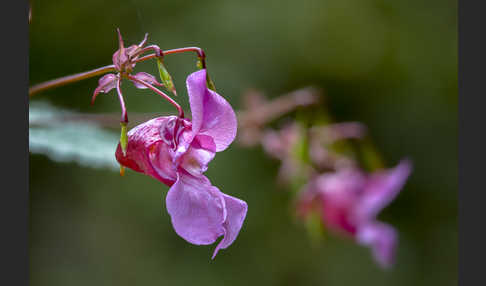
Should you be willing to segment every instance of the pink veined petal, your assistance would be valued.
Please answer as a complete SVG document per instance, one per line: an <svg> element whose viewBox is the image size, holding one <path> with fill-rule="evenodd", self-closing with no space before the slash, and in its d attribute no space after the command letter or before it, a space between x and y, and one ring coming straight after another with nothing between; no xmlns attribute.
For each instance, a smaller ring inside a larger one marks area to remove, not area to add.
<svg viewBox="0 0 486 286"><path fill-rule="evenodd" d="M204 118L204 100L206 96L207 92L206 79L206 74L205 69L198 71L191 74L187 77L186 82L188 93L192 118L191 120L192 124L192 129L194 136L199 132L202 127Z"/></svg>
<svg viewBox="0 0 486 286"><path fill-rule="evenodd" d="M247 212L247 206L246 202L228 195L222 193L225 201L226 209L227 214L226 219L223 225L224 229L224 236L215 249L213 253L212 259L214 259L220 249L224 249L231 245L237 237L239 233L246 216Z"/></svg>
<svg viewBox="0 0 486 286"><path fill-rule="evenodd" d="M115 74L108 73L99 79L97 88L95 90L92 97L92 103L94 102L97 96L100 92L105 93L107 93L112 89L116 87L116 82L117 78Z"/></svg>
<svg viewBox="0 0 486 286"><path fill-rule="evenodd" d="M197 178L179 171L177 180L169 190L166 199L166 205L168 212L171 217L172 224L177 234L190 243L198 245L205 245L214 243L218 237L224 234L224 229L223 224L226 218L226 210L225 201L220 191L215 187L211 185L208 179L202 176Z"/></svg>
<svg viewBox="0 0 486 286"><path fill-rule="evenodd" d="M216 152L222 151L230 145L236 136L237 126L237 120L234 111L229 103L225 99L215 92L207 88L206 81L206 70L202 69L189 75L186 81L192 115L192 128L194 135L203 134L213 137L216 147Z"/></svg>
<svg viewBox="0 0 486 286"><path fill-rule="evenodd" d="M402 160L395 168L388 170L375 173L370 176L366 185L361 199L357 206L355 215L357 219L374 219L380 211L390 203L399 193L406 181L412 169L411 162L408 160Z"/></svg>
<svg viewBox="0 0 486 286"><path fill-rule="evenodd" d="M171 185L176 179L176 175L175 168L172 164L172 160L170 152L170 148L161 137L159 131L161 127L166 125L172 118L171 116L168 117L158 117L141 124L131 129L127 134L128 141L126 155L124 156L119 143L115 154L117 161L122 165L135 171L143 173L152 177L162 182L167 185Z"/></svg>
<svg viewBox="0 0 486 286"><path fill-rule="evenodd" d="M182 156L180 165L179 166L187 171L187 172L196 177L201 175L207 170L209 162L214 158L215 154L215 146L214 142L211 137L204 135L197 135L194 139L190 147L186 153Z"/></svg>
<svg viewBox="0 0 486 286"><path fill-rule="evenodd" d="M153 85L153 84L161 86L163 84L159 83L153 75L144 72L140 72L136 74L135 73L134 77L140 80L148 83ZM135 86L140 89L146 89L149 88L144 85L134 81L132 81Z"/></svg>
<svg viewBox="0 0 486 286"><path fill-rule="evenodd" d="M357 234L356 238L359 243L366 246L370 247L372 251L374 259L376 260L381 267L386 268L390 267L394 263L395 257L395 250L397 245L398 237L396 232L394 228L387 224L379 222L375 222L367 224L361 227Z"/></svg>

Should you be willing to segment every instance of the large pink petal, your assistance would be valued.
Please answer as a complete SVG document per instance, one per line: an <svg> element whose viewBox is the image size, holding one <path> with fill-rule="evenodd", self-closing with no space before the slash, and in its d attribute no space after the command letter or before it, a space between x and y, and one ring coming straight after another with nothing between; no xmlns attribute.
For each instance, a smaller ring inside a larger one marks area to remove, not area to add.
<svg viewBox="0 0 486 286"><path fill-rule="evenodd" d="M194 135L203 134L211 136L214 140L217 152L221 151L227 148L235 138L237 129L237 120L234 111L229 103L225 99L215 92L207 88L206 81L206 70L202 69L189 75L186 82L192 115L192 128Z"/></svg>
<svg viewBox="0 0 486 286"><path fill-rule="evenodd" d="M212 259L214 259L220 249L224 249L231 245L239 234L241 228L246 216L247 210L247 206L246 202L223 193L224 200L225 200L227 216L225 221L223 225L224 229L224 237L220 242L215 249L213 254Z"/></svg>
<svg viewBox="0 0 486 286"><path fill-rule="evenodd" d="M198 245L205 245L214 243L218 237L224 234L225 230L223 224L226 218L226 212L225 201L221 193L216 187L212 186L207 178L203 177L197 178L182 172L178 174L177 181L173 184L168 193L166 199L166 206L176 233L190 243Z"/></svg>

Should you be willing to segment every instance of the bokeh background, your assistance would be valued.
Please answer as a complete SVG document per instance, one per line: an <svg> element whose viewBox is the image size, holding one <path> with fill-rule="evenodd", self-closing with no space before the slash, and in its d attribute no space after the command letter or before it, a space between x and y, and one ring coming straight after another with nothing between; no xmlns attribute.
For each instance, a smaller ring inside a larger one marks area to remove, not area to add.
<svg viewBox="0 0 486 286"><path fill-rule="evenodd" d="M337 121L360 121L366 124L375 143L390 167L404 157L412 158L414 171L399 197L380 215L381 219L394 225L401 235L395 268L384 272L374 263L368 249L329 234L321 244L313 244L301 223L294 218L290 194L274 183L280 163L264 155L260 147L246 148L236 145L216 156L207 173L213 183L224 192L246 200L249 206L247 218L236 242L211 262L210 257L214 246L194 246L179 238L171 226L164 199L168 188L155 180L129 170L123 178L115 171L81 166L75 163L57 163L42 155L31 154L29 168L30 192L30 285L393 285L457 285L457 2L447 0L377 0L233 1L221 0L207 1L113 0L57 1L33 0L30 33L29 75L31 84L109 64L117 45L115 28L120 27L127 44L140 42L145 32L149 32L149 42L166 49L188 46L202 46L208 57L208 68L219 92L237 109L241 106L241 95L247 88L258 88L271 97L311 84L324 88L330 110ZM119 105L113 93L100 96L94 106L88 105L97 81L97 77L36 95L31 101L48 101L56 106L92 114L107 112L119 113ZM169 105L147 91L136 89L124 84L128 112L173 112ZM184 78L196 69L194 54L167 57L166 62L178 88L179 100L187 106ZM137 65L138 70L156 71L155 62Z"/></svg>

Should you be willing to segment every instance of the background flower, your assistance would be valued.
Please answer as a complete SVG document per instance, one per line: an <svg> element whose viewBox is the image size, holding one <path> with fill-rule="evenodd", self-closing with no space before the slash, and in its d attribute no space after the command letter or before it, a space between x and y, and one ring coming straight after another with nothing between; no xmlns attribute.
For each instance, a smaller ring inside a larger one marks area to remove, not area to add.
<svg viewBox="0 0 486 286"><path fill-rule="evenodd" d="M352 238L357 242L371 248L375 259L381 267L388 268L394 263L395 251L398 240L398 235L393 227L377 220L378 213L395 199L405 183L411 171L411 164L408 160L404 160L397 166L391 169L377 171L371 174L367 174L361 170L353 168L339 170L335 172L324 173L314 179L301 191L298 209L302 216L307 217L313 209L314 201L316 201L318 211L326 228L330 228L336 232Z"/></svg>

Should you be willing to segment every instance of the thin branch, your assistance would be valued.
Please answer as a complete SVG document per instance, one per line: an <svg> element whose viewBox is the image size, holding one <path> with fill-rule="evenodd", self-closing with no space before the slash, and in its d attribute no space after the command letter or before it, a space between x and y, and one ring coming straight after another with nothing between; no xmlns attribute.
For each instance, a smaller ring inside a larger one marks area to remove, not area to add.
<svg viewBox="0 0 486 286"><path fill-rule="evenodd" d="M89 78L109 72L115 70L115 65L108 65L103 67L102 67L89 71L59 78L38 84L33 86L29 88L29 95L30 97L42 91L52 88L57 87Z"/></svg>

